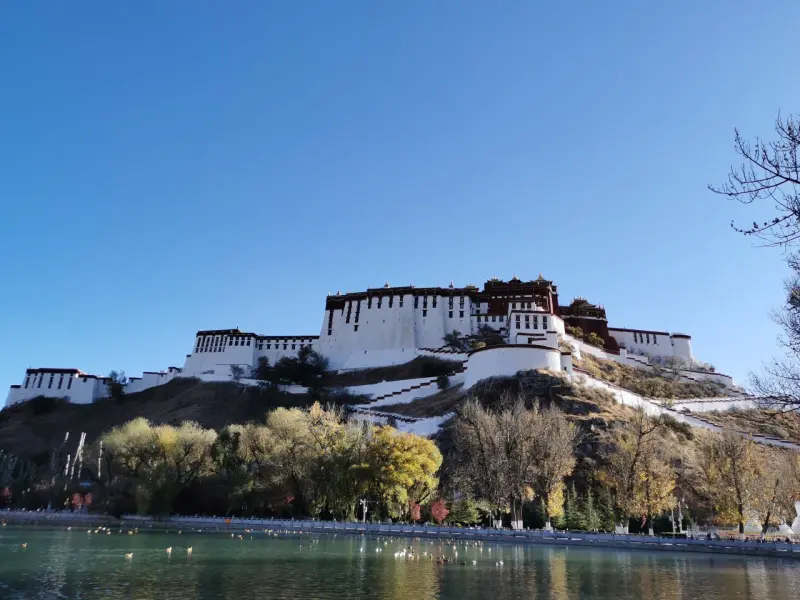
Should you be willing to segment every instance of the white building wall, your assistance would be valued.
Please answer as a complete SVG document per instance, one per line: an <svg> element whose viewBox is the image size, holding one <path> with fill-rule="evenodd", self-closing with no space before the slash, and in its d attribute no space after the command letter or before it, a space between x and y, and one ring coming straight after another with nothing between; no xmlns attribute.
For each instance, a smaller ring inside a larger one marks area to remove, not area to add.
<svg viewBox="0 0 800 600"><path fill-rule="evenodd" d="M671 334L664 332L655 332L644 330L626 330L609 328L609 333L617 342L620 346L625 348L631 353L642 354L660 357L677 357L687 360L693 360L691 349L690 337L679 334Z"/></svg>
<svg viewBox="0 0 800 600"><path fill-rule="evenodd" d="M558 349L529 345L507 345L489 347L478 350L471 353L467 362L465 385L468 389L483 379L496 376L512 376L521 371L536 369L543 369L555 371L562 371L561 353Z"/></svg>
<svg viewBox="0 0 800 600"><path fill-rule="evenodd" d="M82 404L92 403L96 399L105 395L106 387L102 378L77 372L73 373L66 373L62 370L46 371L36 369L34 373L28 372L21 385L11 388L6 400L6 406L25 401L38 396L55 397L64 398L73 403Z"/></svg>

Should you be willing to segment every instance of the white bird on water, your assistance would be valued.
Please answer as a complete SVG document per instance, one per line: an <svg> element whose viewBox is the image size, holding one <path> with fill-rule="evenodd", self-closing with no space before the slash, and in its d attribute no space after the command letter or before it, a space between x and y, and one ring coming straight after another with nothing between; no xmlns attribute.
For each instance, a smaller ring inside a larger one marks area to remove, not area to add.
<svg viewBox="0 0 800 600"><path fill-rule="evenodd" d="M191 557L192 551L192 547L188 547L187 550L187 555L190 555Z"/></svg>
<svg viewBox="0 0 800 600"><path fill-rule="evenodd" d="M168 556L171 556L172 551L172 547L168 547L167 549L166 547L166 552Z"/></svg>
<svg viewBox="0 0 800 600"><path fill-rule="evenodd" d="M126 552L125 557L127 560L131 560L133 557L133 553L127 553Z"/></svg>

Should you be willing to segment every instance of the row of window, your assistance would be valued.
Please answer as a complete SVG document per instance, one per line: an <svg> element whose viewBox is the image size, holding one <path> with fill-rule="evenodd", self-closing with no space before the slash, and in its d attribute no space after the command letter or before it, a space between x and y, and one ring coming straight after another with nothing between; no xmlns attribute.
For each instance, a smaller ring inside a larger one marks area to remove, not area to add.
<svg viewBox="0 0 800 600"><path fill-rule="evenodd" d="M524 329L531 329L531 322L530 315L524 315ZM539 320L538 315L534 315L532 320L533 324L533 329L539 329ZM542 329L547 330L548 326L548 316L542 316ZM521 329L521 315L516 315L516 329Z"/></svg>
<svg viewBox="0 0 800 600"><path fill-rule="evenodd" d="M652 334L652 343L651 340L651 334L647 333L645 334L634 332L634 340L636 343L657 344L656 334Z"/></svg>
<svg viewBox="0 0 800 600"><path fill-rule="evenodd" d="M499 316L495 315L489 316L487 315L482 317L480 316L477 317L477 322L479 323L483 321L487 323L491 321L492 322L504 322L507 320L505 316L501 315Z"/></svg>
<svg viewBox="0 0 800 600"><path fill-rule="evenodd" d="M220 339L215 339L212 341L210 337L203 343L198 343L195 353L206 352L221 352L225 350L226 342L228 346L251 346L251 338L232 338L228 339L227 336ZM257 344L257 349L262 351L265 342L259 340ZM281 343L274 341L275 349L279 349ZM272 342L266 342L266 349L271 349ZM291 344L292 349L295 349L297 343L296 341ZM283 344L283 349L287 349L288 341ZM299 343L305 345L304 340Z"/></svg>
<svg viewBox="0 0 800 600"><path fill-rule="evenodd" d="M32 383L30 375L26 376L24 388L35 387L41 389L44 377L43 373L38 376L38 385L34 374ZM49 374L48 389L52 389L55 374ZM57 389L61 389L64 382L64 374L60 374ZM71 389L72 377L67 375L67 384L65 389Z"/></svg>

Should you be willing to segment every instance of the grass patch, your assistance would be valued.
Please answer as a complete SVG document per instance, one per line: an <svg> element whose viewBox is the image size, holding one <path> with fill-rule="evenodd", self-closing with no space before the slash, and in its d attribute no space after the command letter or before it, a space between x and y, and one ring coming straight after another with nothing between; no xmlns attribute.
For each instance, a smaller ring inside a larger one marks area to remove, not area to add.
<svg viewBox="0 0 800 600"><path fill-rule="evenodd" d="M575 361L577 366L587 372L593 377L619 386L644 397L676 400L681 399L712 397L726 396L724 387L710 382L686 382L655 376L651 372L608 360L600 359L584 353L582 361Z"/></svg>

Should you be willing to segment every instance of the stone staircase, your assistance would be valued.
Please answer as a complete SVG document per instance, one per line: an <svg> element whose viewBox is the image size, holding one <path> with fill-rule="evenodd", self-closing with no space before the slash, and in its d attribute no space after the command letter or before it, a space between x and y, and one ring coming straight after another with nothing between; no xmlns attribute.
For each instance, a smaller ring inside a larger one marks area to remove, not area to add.
<svg viewBox="0 0 800 600"><path fill-rule="evenodd" d="M369 403L358 405L350 405L346 407L351 412L368 416L372 416L388 418L393 418L400 422L411 423L419 421L419 418L412 417L376 410L369 407L375 403L396 397L398 398L404 394L432 386L437 384L438 377L434 377L429 381L413 385L373 398ZM461 361L461 366L446 374L448 378L463 373L467 370L466 361Z"/></svg>

